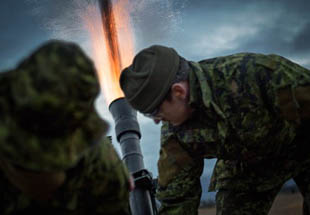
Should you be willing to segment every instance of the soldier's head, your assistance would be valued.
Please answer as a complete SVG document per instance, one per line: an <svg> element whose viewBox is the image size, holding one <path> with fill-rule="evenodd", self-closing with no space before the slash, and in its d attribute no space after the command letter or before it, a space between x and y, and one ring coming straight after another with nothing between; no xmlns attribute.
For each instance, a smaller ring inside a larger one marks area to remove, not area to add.
<svg viewBox="0 0 310 215"><path fill-rule="evenodd" d="M76 165L79 160L102 138L108 128L107 123L100 118L94 107L94 102L100 90L94 67L92 62L77 45L68 42L52 40L44 44L25 59L13 70L0 73L0 90L1 94L0 105L0 144L1 166L9 177L12 183L18 184L18 173L23 171L29 178L46 174L53 178L53 173L62 173L66 170ZM63 180L63 175L55 177Z"/></svg>
<svg viewBox="0 0 310 215"><path fill-rule="evenodd" d="M192 114L192 108L188 105L189 95L188 76L190 69L189 63L177 53L174 49L167 47L156 45L154 45L139 52L135 57L132 64L121 72L120 84L126 98L133 108L147 116L153 118L156 123L162 120L170 123L174 125L179 125L186 121Z"/></svg>

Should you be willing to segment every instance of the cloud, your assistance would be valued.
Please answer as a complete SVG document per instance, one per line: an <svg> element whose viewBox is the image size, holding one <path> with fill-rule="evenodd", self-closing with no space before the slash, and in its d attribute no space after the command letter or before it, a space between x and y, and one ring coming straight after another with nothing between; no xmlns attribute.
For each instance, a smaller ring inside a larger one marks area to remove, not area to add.
<svg viewBox="0 0 310 215"><path fill-rule="evenodd" d="M25 56L43 41L47 36L46 32L38 26L36 20L31 16L30 12L30 8L22 1L0 1L0 26L1 30L0 39L0 69L6 69L14 66Z"/></svg>
<svg viewBox="0 0 310 215"><path fill-rule="evenodd" d="M275 2L267 1L231 1L227 2L213 1L201 1L195 0L190 3L188 10L184 11L183 18L184 25L181 39L179 35L169 39L175 41L170 44L176 44L176 48L180 54L191 60L197 60L240 52L245 52L276 53L292 59L297 59L297 63L300 63L305 66L309 64L305 60L301 61L299 59L305 58L310 51L308 42L309 34L310 7L310 3L302 0L291 2L283 0Z"/></svg>
<svg viewBox="0 0 310 215"><path fill-rule="evenodd" d="M309 53L310 51L310 21L309 21L302 26L301 30L297 33L293 39L292 44L293 42L294 51L296 51L298 53Z"/></svg>
<svg viewBox="0 0 310 215"><path fill-rule="evenodd" d="M135 33L137 46L138 50L142 48L151 44L160 43L165 43L164 41L171 37L174 34L181 31L181 24L182 20L180 10L187 5L188 0L183 1L179 0L140 0L136 1L131 1L132 5L131 12L131 16L133 21L133 25L135 29Z"/></svg>

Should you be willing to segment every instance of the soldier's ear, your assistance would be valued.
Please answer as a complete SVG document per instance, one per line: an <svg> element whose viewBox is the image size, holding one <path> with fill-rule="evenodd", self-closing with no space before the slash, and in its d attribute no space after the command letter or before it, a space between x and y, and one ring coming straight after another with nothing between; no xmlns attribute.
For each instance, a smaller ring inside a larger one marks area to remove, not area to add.
<svg viewBox="0 0 310 215"><path fill-rule="evenodd" d="M181 99L182 99L182 100L187 98L187 91L188 89L186 84L182 82L180 82L173 84L171 87L171 95L176 98Z"/></svg>

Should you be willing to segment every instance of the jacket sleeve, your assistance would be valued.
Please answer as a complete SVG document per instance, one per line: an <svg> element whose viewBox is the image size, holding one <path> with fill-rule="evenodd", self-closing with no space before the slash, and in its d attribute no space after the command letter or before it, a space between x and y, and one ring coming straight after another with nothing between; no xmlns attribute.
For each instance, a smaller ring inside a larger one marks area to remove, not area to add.
<svg viewBox="0 0 310 215"><path fill-rule="evenodd" d="M200 202L201 192L200 176L201 176L203 169L203 158L197 159L190 156L182 147L172 133L168 131L167 125L163 125L162 132L161 143L160 158L158 162L158 172L159 170L157 197L161 204L159 214L164 215L185 214L187 215L198 214L198 207Z"/></svg>
<svg viewBox="0 0 310 215"><path fill-rule="evenodd" d="M276 94L277 104L283 117L290 121L294 121L298 123L298 124L304 122L309 122L310 118L310 79L309 82L308 86L296 86L296 88L292 88L288 87L287 88L279 89Z"/></svg>
<svg viewBox="0 0 310 215"><path fill-rule="evenodd" d="M130 189L129 174L127 169L119 157L109 138L105 138L103 142L95 150L96 156L89 160L86 170L88 170L84 177L86 182L83 191L84 194L80 204L85 204L85 207L89 207L89 214L100 214L123 215L130 214L129 209L129 193Z"/></svg>
<svg viewBox="0 0 310 215"><path fill-rule="evenodd" d="M274 96L274 98L270 98L270 100L273 100L275 105L276 111L288 121L293 121L298 124L310 120L310 70L292 62L287 59L280 56L274 55L270 55L273 60L272 66L268 65L274 71L272 77L272 85L273 93L270 93L269 96Z"/></svg>

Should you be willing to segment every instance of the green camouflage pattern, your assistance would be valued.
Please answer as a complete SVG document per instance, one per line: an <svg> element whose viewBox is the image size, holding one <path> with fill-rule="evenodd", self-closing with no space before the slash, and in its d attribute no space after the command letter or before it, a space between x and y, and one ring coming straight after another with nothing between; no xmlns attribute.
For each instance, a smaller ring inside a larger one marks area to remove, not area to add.
<svg viewBox="0 0 310 215"><path fill-rule="evenodd" d="M217 158L209 189L211 191L218 191L217 198L217 214L267 214L275 195L287 180L293 178L304 194L307 206L309 199L310 187L309 183L310 177L310 150L308 146L309 138L307 132L310 116L310 71L278 55L268 55L249 53L240 53L232 55L205 60L198 62L190 62L192 70L189 76L190 92L190 104L195 110L191 119L180 126L175 127L167 123L163 123L162 129L160 158L158 163L159 175L159 186L157 196L162 203L159 214L196 214L200 199L201 191L200 178L203 168L203 158ZM252 194L259 195L262 202L255 202L259 199L247 198Z"/></svg>
<svg viewBox="0 0 310 215"><path fill-rule="evenodd" d="M75 167L66 170L66 181L46 204L40 204L32 199L28 196L20 191L8 181L3 172L0 169L0 188L1 194L0 215L22 214L71 215L83 215L88 214L97 215L101 214L108 215L124 215L129 214L129 179L128 172L113 146L110 139L106 137L98 144L88 151Z"/></svg>
<svg viewBox="0 0 310 215"><path fill-rule="evenodd" d="M52 40L42 45L21 62L16 69L0 73L0 153L2 157L17 165L27 169L43 171L54 171L67 169L75 165L78 161L105 133L108 127L107 123L99 117L94 107L94 102L100 90L93 63L84 53L78 45L68 42Z"/></svg>

